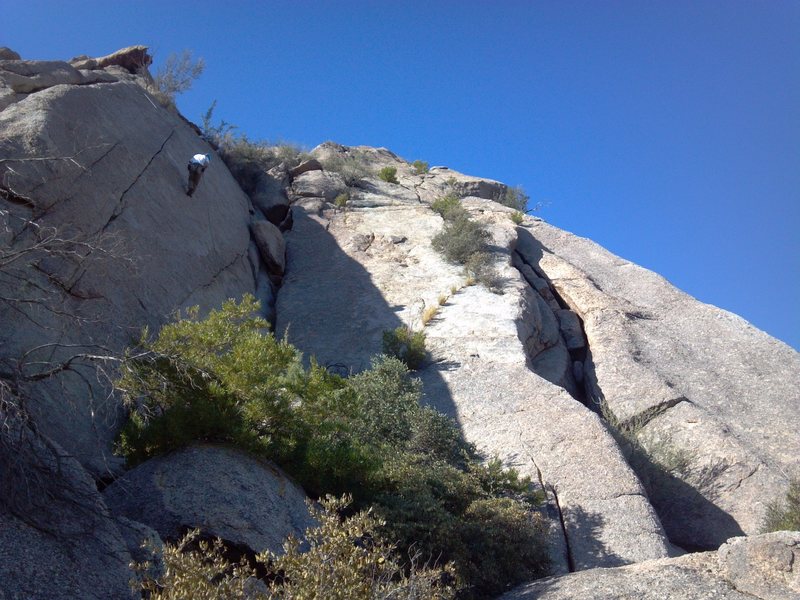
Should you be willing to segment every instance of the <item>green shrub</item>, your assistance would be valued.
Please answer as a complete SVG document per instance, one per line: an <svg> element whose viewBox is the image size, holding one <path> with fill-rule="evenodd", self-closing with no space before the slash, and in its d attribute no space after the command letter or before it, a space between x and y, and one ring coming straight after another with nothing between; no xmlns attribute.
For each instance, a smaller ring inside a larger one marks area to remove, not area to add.
<svg viewBox="0 0 800 600"><path fill-rule="evenodd" d="M429 163L424 161L419 160L415 160L412 164L413 168L414 168L417 175L421 175L429 171Z"/></svg>
<svg viewBox="0 0 800 600"><path fill-rule="evenodd" d="M252 197L264 173L274 167L282 164L287 168L292 168L309 156L299 145L285 142L277 143L250 140L245 134L237 133L237 127L223 120L215 124L213 120L213 113L216 107L216 99L202 117L201 128L203 138L216 149L243 191Z"/></svg>
<svg viewBox="0 0 800 600"><path fill-rule="evenodd" d="M501 196L496 200L500 203L523 213L526 211L529 197L521 186L516 186L514 187L507 187Z"/></svg>
<svg viewBox="0 0 800 600"><path fill-rule="evenodd" d="M201 76L205 67L205 61L201 58L194 59L190 50L185 49L180 55L173 53L168 56L165 62L158 70L153 80L153 86L151 91L161 104L167 107L173 107L176 96L190 89L195 80Z"/></svg>
<svg viewBox="0 0 800 600"><path fill-rule="evenodd" d="M765 533L769 532L786 530L787 531L800 531L800 480L791 480L786 497L784 501L774 501L767 506L765 522L763 529Z"/></svg>
<svg viewBox="0 0 800 600"><path fill-rule="evenodd" d="M232 565L225 557L225 547L219 539L212 543L198 540L199 531L190 532L176 544L165 544L161 552L154 551L155 562L134 563L134 590L153 600L188 598L209 598L278 600L283 599L370 600L391 598L413 600L448 600L455 597L455 580L453 566L427 567L414 557L404 565L395 548L382 538L379 529L383 524L370 512L362 511L342 520L340 516L347 508L351 500L346 497L338 499L329 496L321 501L321 509L309 503L309 508L319 525L306 529L304 541L308 546L301 550L301 542L293 537L288 538L281 555L267 551L256 556L254 562L266 573L265 586L260 589L254 584L259 572L246 558ZM163 562L163 574L156 574L152 564Z"/></svg>
<svg viewBox="0 0 800 600"><path fill-rule="evenodd" d="M445 222L443 230L432 239L432 247L443 255L447 261L455 264L466 265L473 254L485 251L490 236L485 226L464 216L458 216L454 220Z"/></svg>
<svg viewBox="0 0 800 600"><path fill-rule="evenodd" d="M379 170L378 176L380 179L386 182L395 184L399 183L396 176L397 170L395 167L387 166Z"/></svg>
<svg viewBox="0 0 800 600"><path fill-rule="evenodd" d="M345 209L350 199L349 192L343 192L338 194L334 201L334 206L339 209Z"/></svg>
<svg viewBox="0 0 800 600"><path fill-rule="evenodd" d="M360 152L355 149L346 154L337 153L327 158L322 160L323 167L327 171L339 173L347 186L355 186L360 180L373 175L372 171L368 165L365 156Z"/></svg>
<svg viewBox="0 0 800 600"><path fill-rule="evenodd" d="M514 213L511 213L510 218L516 225L521 225L524 220L524 213L523 213L519 211L515 211Z"/></svg>
<svg viewBox="0 0 800 600"><path fill-rule="evenodd" d="M420 331L416 332L405 326L400 326L395 329L383 332L383 350L384 354L397 358L407 365L409 369L414 370L418 369L424 361L427 355L425 344L425 337L424 333Z"/></svg>
<svg viewBox="0 0 800 600"><path fill-rule="evenodd" d="M314 362L304 369L298 350L270 335L263 320L255 315L259 305L248 295L239 304L229 301L201 321L195 308L188 317L163 327L154 340L144 334L138 348L129 351L118 386L132 415L120 436L119 447L131 464L198 439L232 444L278 463L313 496L351 491L355 510L369 509L386 522L377 529L386 538L397 542L404 553L413 548L424 557L441 557L442 564L452 561L463 599L500 594L505 585L528 579L546 569L546 560L525 564L529 553L543 553L544 540L538 527L526 528L514 519L537 504L528 480L502 468L497 460L483 465L474 447L463 439L455 422L421 403L421 384L408 376L408 366L396 358L383 356L374 360L371 369L345 379L329 373ZM425 357L424 334L401 327L383 336L387 351L417 367ZM522 561L505 565L481 553L494 544L493 537L503 540L505 555L498 550L498 560L516 554ZM407 571L394 575L392 581L404 581ZM185 577L197 578L196 563ZM504 530L514 527L517 538ZM503 497L509 502L490 502Z"/></svg>
<svg viewBox="0 0 800 600"><path fill-rule="evenodd" d="M462 217L467 219L469 214L463 207L460 200L456 195L451 193L438 198L431 203L431 209L438 213L445 221L452 221Z"/></svg>

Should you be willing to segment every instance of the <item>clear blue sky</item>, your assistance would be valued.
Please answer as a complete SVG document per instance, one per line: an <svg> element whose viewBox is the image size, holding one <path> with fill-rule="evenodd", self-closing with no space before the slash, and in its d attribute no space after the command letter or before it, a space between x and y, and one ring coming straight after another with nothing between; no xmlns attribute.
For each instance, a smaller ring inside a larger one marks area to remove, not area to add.
<svg viewBox="0 0 800 600"><path fill-rule="evenodd" d="M192 90L179 98L180 110L195 123L216 98L216 116L235 124L251 138L292 141L311 147L325 140L387 147L402 156L525 187L533 201L547 204L538 214L557 226L592 239L613 252L661 274L698 299L732 311L795 347L800 343L800 1L540 1L207 2L203 1L53 2L4 0L0 41L30 59L68 59L79 54L99 56L131 44L148 44L156 57L155 71L168 54L188 48L206 60L206 71Z"/></svg>

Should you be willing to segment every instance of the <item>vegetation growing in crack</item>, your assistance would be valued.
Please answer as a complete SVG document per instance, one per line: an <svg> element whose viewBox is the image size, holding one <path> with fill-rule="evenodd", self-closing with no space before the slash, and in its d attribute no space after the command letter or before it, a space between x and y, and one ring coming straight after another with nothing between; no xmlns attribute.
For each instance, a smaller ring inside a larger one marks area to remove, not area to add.
<svg viewBox="0 0 800 600"><path fill-rule="evenodd" d="M171 53L157 72L149 91L165 108L175 110L175 100L176 96L189 90L193 84L202 74L205 68L205 62L203 58L194 58L191 50L185 49L181 54Z"/></svg>
<svg viewBox="0 0 800 600"><path fill-rule="evenodd" d="M502 194L497 197L496 201L517 211L522 213L526 212L528 203L530 199L522 186L510 186L505 188Z"/></svg>
<svg viewBox="0 0 800 600"><path fill-rule="evenodd" d="M442 231L433 238L431 244L448 262L464 266L469 281L482 284L492 291L498 292L502 283L493 264L493 258L488 249L489 233L484 225L470 218L468 212L462 205L457 196L449 194L437 199L431 204L431 208L442 216L445 222Z"/></svg>
<svg viewBox="0 0 800 600"><path fill-rule="evenodd" d="M415 171L415 174L420 175L424 174L429 172L429 163L425 161L420 160L416 160L411 164Z"/></svg>
<svg viewBox="0 0 800 600"><path fill-rule="evenodd" d="M414 548L425 556L452 563L462 598L498 595L505 586L545 574L546 564L541 519L534 510L542 499L532 491L530 481L502 468L497 460L485 465L473 446L464 441L452 419L420 404L421 382L410 378L405 363L386 356L376 358L371 369L346 379L332 374L314 362L304 369L299 351L268 333L266 321L256 316L258 305L251 296L238 303L230 301L201 321L195 309L186 317L164 327L154 339L145 332L138 348L124 363L118 386L132 415L120 435L118 448L132 464L198 439L231 444L278 463L312 495L352 493L355 510L370 509L385 524L378 528L385 539L396 541L402 553Z"/></svg>
<svg viewBox="0 0 800 600"><path fill-rule="evenodd" d="M388 166L380 169L378 173L378 178L385 182L395 184L399 183L396 176L397 170L395 167Z"/></svg>
<svg viewBox="0 0 800 600"><path fill-rule="evenodd" d="M420 368L424 362L427 356L425 344L425 334L420 331L416 332L406 326L400 326L393 330L384 331L382 341L384 354L397 359L404 363L411 370L416 370Z"/></svg>
<svg viewBox="0 0 800 600"><path fill-rule="evenodd" d="M368 165L366 157L362 151L355 149L351 149L346 153L337 153L330 156L321 161L325 171L336 172L341 176L348 187L355 186L361 180L374 175L373 171Z"/></svg>
<svg viewBox="0 0 800 600"><path fill-rule="evenodd" d="M258 141L249 139L246 134L237 132L237 127L223 120L214 124L213 115L216 105L216 99L202 117L201 128L203 138L218 151L226 165L245 193L252 197L265 173L273 168L280 167L284 172L308 158L308 155L300 145L288 142L271 142L263 140Z"/></svg>
<svg viewBox="0 0 800 600"><path fill-rule="evenodd" d="M698 493L697 502L701 501L700 496L712 497L716 494L715 481L728 469L728 463L722 460L709 464L700 464L698 453L676 446L670 435L662 436L645 432L644 428L659 412L625 421L620 421L603 400L600 406L602 416L610 426L612 433L621 447L627 449L628 462L641 481L654 508L668 527L669 520L665 518L688 509L684 499L680 505L676 503L676 498L685 497L684 487L687 483Z"/></svg>
<svg viewBox="0 0 800 600"><path fill-rule="evenodd" d="M772 502L768 505L763 530L765 533L777 531L800 531L800 479L795 479L790 482L786 496L783 500L778 499Z"/></svg>

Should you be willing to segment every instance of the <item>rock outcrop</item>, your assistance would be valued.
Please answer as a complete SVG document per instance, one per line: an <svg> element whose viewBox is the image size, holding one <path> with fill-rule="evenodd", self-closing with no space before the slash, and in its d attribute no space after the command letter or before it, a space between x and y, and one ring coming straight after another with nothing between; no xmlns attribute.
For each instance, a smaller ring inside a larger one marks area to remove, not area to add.
<svg viewBox="0 0 800 600"><path fill-rule="evenodd" d="M15 101L0 111L0 203L10 251L21 251L23 259L4 269L0 282L0 307L0 359L10 364L35 347L42 347L27 360L38 363L37 371L49 369L79 353L106 354L123 350L146 324L156 329L178 309L198 304L205 309L218 306L224 299L254 292L258 267L249 260L251 205L221 161L214 159L193 199L185 195L187 159L197 152L213 152L185 121L161 107L130 74L118 76L119 63L112 60L107 70L80 71L67 63L0 61L0 83L14 92ZM39 428L82 462L97 477L117 468L108 448L120 418L118 405L87 371L71 370L37 389L36 402L29 406Z"/></svg>
<svg viewBox="0 0 800 600"><path fill-rule="evenodd" d="M688 600L700 598L739 600L800 600L800 533L778 532L749 538L741 537L731 539L716 552L695 553L677 558L656 560L619 568L590 570L561 577L547 578L519 588L502 596L500 600L609 600L622 598Z"/></svg>
<svg viewBox="0 0 800 600"><path fill-rule="evenodd" d="M508 189L504 184L435 166L423 174L388 149L322 144L300 165L231 164L232 173L190 124L150 94L149 55L136 45L100 58L78 57L69 62L24 60L0 47L0 369L0 598L124 598L140 539L171 539L196 526L248 551L278 548L287 533L301 533L310 524L303 493L272 467L231 449L197 446L146 462L116 481L124 465L111 453L112 440L125 414L107 384L117 357L147 327L154 332L178 310L199 304L202 312L254 292L275 331L332 371L345 375L368 368L372 357L381 352L383 333L402 325L425 332L429 357L418 372L426 402L456 419L468 441L532 478L547 495L554 574L583 571L518 588L507 598L689 597L797 597L798 533L728 539L760 531L766 504L782 497L791 478L800 478L800 355L730 313L702 304L654 274L531 216L515 226L511 209L500 204ZM463 208L490 233L491 288L468 281L462 268L446 263L430 244L444 224L429 204L446 193L460 197ZM215 155L193 199L185 195L187 158L198 152ZM396 168L397 184L374 176L383 166ZM718 552L681 556L685 550L720 548Z"/></svg>
<svg viewBox="0 0 800 600"><path fill-rule="evenodd" d="M672 542L690 548L716 548L731 536L759 533L767 503L784 495L790 477L800 477L800 436L796 425L800 420L800 355L786 345L757 330L735 315L699 302L669 284L664 278L615 256L595 244L539 221L520 231L517 258L548 280L565 306L575 311L583 322L590 352L583 360L588 396L596 407L604 406L617 424L637 437L646 456L637 458L638 468Z"/></svg>
<svg viewBox="0 0 800 600"><path fill-rule="evenodd" d="M267 550L281 552L283 543L290 534L301 539L307 528L315 524L305 503L305 493L274 465L253 458L241 451L218 446L196 445L146 462L127 473L104 490L103 496L112 514L145 524L158 532L162 538L176 539L188 530L199 528L203 535L222 538L228 543L255 553Z"/></svg>
<svg viewBox="0 0 800 600"><path fill-rule="evenodd" d="M447 189L457 177L448 169L446 178L434 172L417 177L408 164L398 166L398 185L367 179L350 189L350 199L343 211L326 204L325 185L305 187L293 208L294 228L287 235L287 273L277 299L277 331L322 364L344 372L368 368L371 356L380 353L383 332L403 324L419 330L424 308L438 305L440 295L449 298L425 330L431 362L419 372L428 402L457 419L466 436L489 455L495 454L545 486L552 493L558 528L565 528L569 555L561 561L562 567L582 568L619 565L668 555L669 549L659 523L638 480L599 418L553 381L571 380L571 364L556 318L547 306L541 307L528 285L509 262L516 235L509 209L477 198L466 198L463 204L490 227L503 294L497 295L480 286L466 286L462 269L446 263L430 246L431 238L442 228L442 220L416 192L415 188ZM547 361L547 377L540 377L528 367L534 350L552 349L556 359ZM385 152L358 149L373 165L379 166Z"/></svg>

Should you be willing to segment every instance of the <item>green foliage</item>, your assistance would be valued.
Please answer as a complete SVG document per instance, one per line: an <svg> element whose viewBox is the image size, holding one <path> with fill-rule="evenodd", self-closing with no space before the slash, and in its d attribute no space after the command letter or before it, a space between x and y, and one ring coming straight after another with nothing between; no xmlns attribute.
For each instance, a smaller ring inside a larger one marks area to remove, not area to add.
<svg viewBox="0 0 800 600"><path fill-rule="evenodd" d="M516 186L514 187L507 187L504 192L497 200L500 203L523 213L526 211L528 202L530 198L525 192L522 186Z"/></svg>
<svg viewBox="0 0 800 600"><path fill-rule="evenodd" d="M347 205L350 199L350 196L348 192L345 192L338 194L334 201L334 205L339 209L344 209Z"/></svg>
<svg viewBox="0 0 800 600"><path fill-rule="evenodd" d="M524 220L524 213L518 210L516 211L510 215L510 219L517 225L521 225Z"/></svg>
<svg viewBox="0 0 800 600"><path fill-rule="evenodd" d="M395 167L388 166L380 169L378 173L378 177L382 180L386 182L395 184L399 183L396 176L397 170Z"/></svg>
<svg viewBox="0 0 800 600"><path fill-rule="evenodd" d="M447 261L455 264L466 265L473 254L485 251L489 238L489 234L485 226L465 216L459 216L452 220L445 222L444 229L432 239L432 247L442 254Z"/></svg>
<svg viewBox="0 0 800 600"><path fill-rule="evenodd" d="M322 160L323 167L327 171L340 173L346 185L353 186L357 184L360 180L373 175L372 171L368 166L366 158L363 153L357 150L352 150L345 154L339 153Z"/></svg>
<svg viewBox="0 0 800 600"><path fill-rule="evenodd" d="M431 203L431 209L441 215L444 220L449 221L453 221L459 218L468 218L468 212L462 207L459 197L451 193L438 198Z"/></svg>
<svg viewBox="0 0 800 600"><path fill-rule="evenodd" d="M397 358L407 365L409 369L414 370L418 369L423 363L427 355L425 344L425 337L424 333L420 331L416 332L405 326L400 326L393 330L383 332L383 350L384 354Z"/></svg>
<svg viewBox="0 0 800 600"><path fill-rule="evenodd" d="M429 171L429 163L425 161L416 160L412 163L413 169L414 167L416 175L421 175Z"/></svg>
<svg viewBox="0 0 800 600"><path fill-rule="evenodd" d="M785 500L771 502L767 507L767 511L763 529L764 533L776 531L800 531L800 480L791 480Z"/></svg>
<svg viewBox="0 0 800 600"><path fill-rule="evenodd" d="M202 117L201 126L203 138L218 151L221 157L242 189L251 197L255 192L258 184L265 172L279 165L291 168L298 164L308 156L299 145L285 142L277 143L250 140L246 134L237 133L237 127L223 120L215 124L213 120L213 113L216 107L216 99Z"/></svg>
<svg viewBox="0 0 800 600"><path fill-rule="evenodd" d="M313 495L352 493L356 510L371 508L383 520L378 533L397 542L404 551L414 548L424 557L439 557L443 564L452 561L463 598L485 597L502 592L503 586L532 578L545 570L543 533L530 509L540 500L530 492L530 482L493 460L484 465L474 447L465 441L453 420L421 404L421 382L409 378L407 365L387 355L374 359L371 369L345 379L331 374L313 362L304 369L299 352L287 343L274 339L256 313L258 305L249 295L238 304L230 300L201 320L195 308L184 318L162 328L155 340L144 334L138 349L129 351L118 386L132 414L120 437L119 447L131 464L198 439L233 444L279 464ZM413 364L424 359L424 335L400 327L384 337L389 350ZM306 564L296 552L286 568L314 570L319 566L311 556ZM403 582L414 572L394 566L392 582ZM183 568L189 579L200 577L197 561ZM290 586L317 577L308 574L288 578ZM514 555L521 558L515 562L497 563ZM342 538L335 547L346 556ZM324 538L339 535L327 529ZM498 556L482 554L489 549Z"/></svg>
<svg viewBox="0 0 800 600"><path fill-rule="evenodd" d="M291 599L360 600L390 599L423 600L448 600L455 597L455 580L452 566L430 567L420 564L418 556L411 556L408 564L403 564L396 550L380 536L382 524L370 511L361 511L345 519L340 517L352 500L346 496L338 499L329 496L321 501L321 509L309 503L309 508L319 525L307 529L304 540L308 547L303 549L300 540L290 536L284 544L284 553L280 555L267 551L258 555L254 560L267 574L267 585L260 588L255 585L256 569L246 559L232 565L224 556L225 547L219 539L211 543L199 539L199 531L190 532L176 544L165 544L163 550L153 554L164 564L164 574L158 578L152 562L133 564L136 577L132 583L135 592L142 592L152 600L193 599L259 599L268 600Z"/></svg>
<svg viewBox="0 0 800 600"><path fill-rule="evenodd" d="M194 81L200 77L204 70L206 64L202 58L194 59L190 50L184 50L180 55L173 53L168 56L164 64L159 68L154 79L154 86L160 101L166 100L170 104L174 105L174 101L176 96L190 89Z"/></svg>

